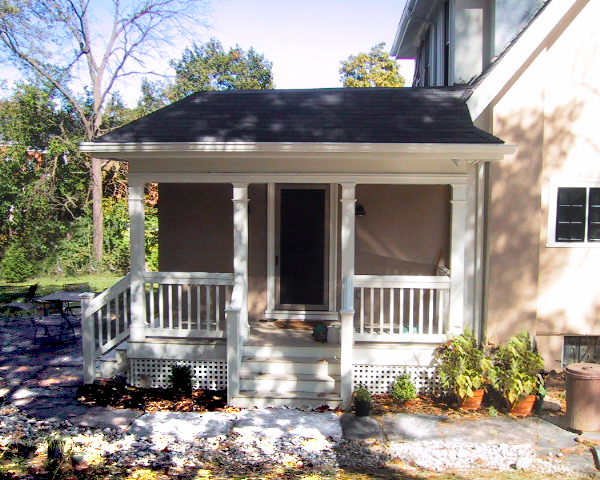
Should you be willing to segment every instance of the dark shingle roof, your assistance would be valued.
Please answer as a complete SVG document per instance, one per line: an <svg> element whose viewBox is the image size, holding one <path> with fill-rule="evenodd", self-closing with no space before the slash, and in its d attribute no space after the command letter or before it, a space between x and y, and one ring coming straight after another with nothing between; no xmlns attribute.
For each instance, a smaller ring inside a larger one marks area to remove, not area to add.
<svg viewBox="0 0 600 480"><path fill-rule="evenodd" d="M297 142L384 143L456 143L475 144L504 143L499 139L473 126L467 106L463 98L464 90L451 88L377 88L347 89L234 91L218 92L199 92L98 138L96 143L161 142Z"/></svg>

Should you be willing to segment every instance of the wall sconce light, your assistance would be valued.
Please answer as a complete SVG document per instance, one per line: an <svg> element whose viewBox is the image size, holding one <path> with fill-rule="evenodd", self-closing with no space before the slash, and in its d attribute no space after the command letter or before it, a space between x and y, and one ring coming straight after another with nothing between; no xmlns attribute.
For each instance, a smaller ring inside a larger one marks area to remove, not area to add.
<svg viewBox="0 0 600 480"><path fill-rule="evenodd" d="M361 203L356 203L355 206L355 215L358 216L366 216L366 211L364 207Z"/></svg>

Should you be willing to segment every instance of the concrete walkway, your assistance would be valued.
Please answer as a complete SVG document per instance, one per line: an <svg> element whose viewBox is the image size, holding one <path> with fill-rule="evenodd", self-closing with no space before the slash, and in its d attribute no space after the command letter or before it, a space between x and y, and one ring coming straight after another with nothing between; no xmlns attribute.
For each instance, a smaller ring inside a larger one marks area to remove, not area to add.
<svg viewBox="0 0 600 480"><path fill-rule="evenodd" d="M398 445L414 442L432 441L449 443L466 442L481 444L533 444L538 455L556 455L577 471L596 472L594 455L598 451L589 443L581 443L579 436L537 417L518 420L506 417L471 419L450 419L445 416L390 414L379 417L357 417L352 414L337 415L281 409L277 410L248 410L233 414L214 412L202 414L186 413L166 413L146 414L133 410L115 410L108 407L89 408L79 404L76 394L78 386L82 384L82 363L80 325L75 323L75 334L56 342L33 342L33 331L29 322L17 318L4 316L0 320L0 401L18 406L25 414L38 419L67 420L74 425L94 428L117 427L144 436L153 432L163 434L177 432L182 435L201 436L226 433L238 428L240 435L249 432L267 437L281 435L304 435L315 430L322 436L336 441L340 439L386 442L391 452ZM600 434L590 433L582 436L600 444Z"/></svg>

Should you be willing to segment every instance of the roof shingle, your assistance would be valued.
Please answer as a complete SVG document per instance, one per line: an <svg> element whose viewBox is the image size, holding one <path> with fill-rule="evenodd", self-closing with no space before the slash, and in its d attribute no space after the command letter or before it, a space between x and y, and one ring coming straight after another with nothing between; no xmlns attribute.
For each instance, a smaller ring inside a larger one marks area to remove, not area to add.
<svg viewBox="0 0 600 480"><path fill-rule="evenodd" d="M485 144L503 143L500 139L474 126L463 96L464 90L453 88L367 88L353 89L336 89L199 92L100 137L95 143L192 142L256 142L405 143Z"/></svg>

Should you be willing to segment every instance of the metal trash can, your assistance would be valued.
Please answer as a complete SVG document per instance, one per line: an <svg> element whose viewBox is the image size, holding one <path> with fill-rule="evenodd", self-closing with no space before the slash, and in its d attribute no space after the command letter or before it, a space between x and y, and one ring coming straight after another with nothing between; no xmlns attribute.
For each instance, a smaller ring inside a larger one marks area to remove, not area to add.
<svg viewBox="0 0 600 480"><path fill-rule="evenodd" d="M573 430L588 431L600 431L600 365L589 363L575 363L569 365L565 368L566 380L567 412L566 411L567 426Z"/></svg>

